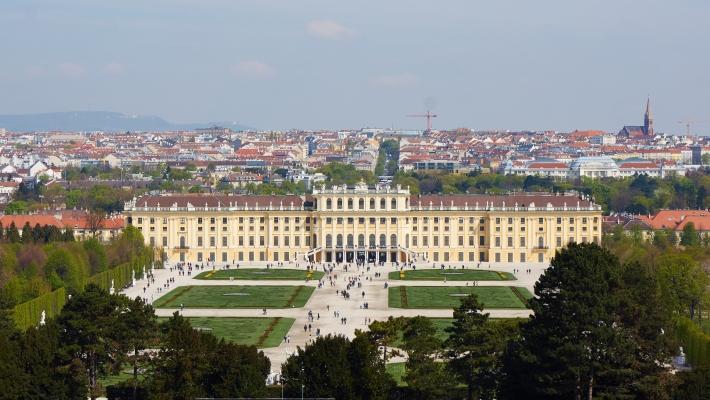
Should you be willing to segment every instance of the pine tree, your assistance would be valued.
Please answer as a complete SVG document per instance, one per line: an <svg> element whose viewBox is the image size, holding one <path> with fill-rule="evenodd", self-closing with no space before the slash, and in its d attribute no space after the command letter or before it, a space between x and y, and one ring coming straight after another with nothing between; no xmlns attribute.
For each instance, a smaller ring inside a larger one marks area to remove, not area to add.
<svg viewBox="0 0 710 400"><path fill-rule="evenodd" d="M521 340L509 343L504 362L505 381L501 386L503 398L524 398L531 399L554 398L593 398L596 388L601 387L600 392L620 393L628 382L623 379L633 361L633 350L636 346L629 332L619 324L618 309L618 291L621 286L619 260L606 250L594 244L572 244L557 253L550 266L535 285L536 298L530 300L534 315L521 328Z"/></svg>
<svg viewBox="0 0 710 400"><path fill-rule="evenodd" d="M21 241L20 233L15 225L14 220L10 225L7 230L7 235L6 233L9 242L12 243L20 243Z"/></svg>
<svg viewBox="0 0 710 400"><path fill-rule="evenodd" d="M32 229L29 223L30 222L26 222L22 229L22 233L21 238L23 244L33 243L34 242L32 234Z"/></svg>
<svg viewBox="0 0 710 400"><path fill-rule="evenodd" d="M505 340L508 335L505 329L511 325L498 324L489 320L489 313L481 313L484 305L479 302L475 293L461 299L461 303L454 311L454 323L445 330L450 336L444 343L446 354L449 359L449 367L467 387L467 398L494 398L498 378L499 358L505 346Z"/></svg>

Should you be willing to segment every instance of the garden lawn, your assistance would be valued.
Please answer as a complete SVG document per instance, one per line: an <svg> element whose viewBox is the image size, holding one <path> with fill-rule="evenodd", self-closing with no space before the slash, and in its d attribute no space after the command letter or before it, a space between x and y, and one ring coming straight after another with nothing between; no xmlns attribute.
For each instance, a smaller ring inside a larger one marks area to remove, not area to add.
<svg viewBox="0 0 710 400"><path fill-rule="evenodd" d="M419 269L415 270L405 270L403 280L421 280L442 281L446 278L447 281L487 281L514 280L516 279L512 274L505 272L485 270L467 269ZM400 280L400 271L389 272L388 278L391 280Z"/></svg>
<svg viewBox="0 0 710 400"><path fill-rule="evenodd" d="M406 371L404 362L398 362L396 363L390 363L386 364L386 370L394 379L398 387L403 387L408 385L403 381L403 377Z"/></svg>
<svg viewBox="0 0 710 400"><path fill-rule="evenodd" d="M291 327L295 319L291 318L273 317L188 317L189 322L193 328L211 333L220 339L224 339L231 342L242 345L253 345L259 348L275 347L279 345ZM164 321L169 318L159 318L159 321Z"/></svg>
<svg viewBox="0 0 710 400"><path fill-rule="evenodd" d="M154 308L179 308L181 304L186 308L280 308L303 307L314 291L314 287L302 286L231 286L185 286L174 289L154 302Z"/></svg>
<svg viewBox="0 0 710 400"><path fill-rule="evenodd" d="M389 307L398 308L421 308L426 309L453 308L459 305L461 298L468 294L473 293L477 294L479 301L483 303L485 309L527 309L525 301L533 296L527 289L519 287L491 286L475 286L414 287L400 286L402 287L390 287L388 293Z"/></svg>
<svg viewBox="0 0 710 400"><path fill-rule="evenodd" d="M308 271L295 269L285 269L271 268L267 269L253 268L246 268L234 269L226 270L205 271L197 275L195 279L216 280L227 280L231 278L238 280L306 280ZM313 271L312 275L310 279L315 280L319 280L324 274L322 271Z"/></svg>

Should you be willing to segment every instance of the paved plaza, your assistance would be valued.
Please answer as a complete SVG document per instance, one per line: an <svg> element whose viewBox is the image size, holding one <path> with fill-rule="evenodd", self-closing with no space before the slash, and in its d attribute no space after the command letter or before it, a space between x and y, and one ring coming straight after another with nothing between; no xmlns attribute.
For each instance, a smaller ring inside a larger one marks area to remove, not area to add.
<svg viewBox="0 0 710 400"><path fill-rule="evenodd" d="M457 286L474 285L474 281L414 280L389 280L388 274L399 269L391 264L384 266L357 267L352 265L339 264L335 266L331 275L326 274L320 281L322 285L318 288L319 280L289 280L212 280L194 279L200 272L212 270L211 265L203 270L193 271L191 276L180 275L174 265L154 271L155 283L147 287L145 279L137 279L134 286L122 292L129 297L141 297L152 303L175 288L183 286L296 286L300 285L313 286L315 290L304 306L299 308L280 308L266 309L266 316L261 308L186 308L180 312L184 317L281 317L294 318L295 322L288 333L289 343L281 342L280 346L262 349L272 362L272 370L276 370L298 346L303 346L315 337L318 328L321 334L341 334L353 339L356 329L365 330L369 322L400 316L410 317L419 315L436 318L452 318L453 309L408 309L388 307L388 291L385 287L386 282L390 287L405 286ZM513 274L517 280L476 281L477 286L514 286L527 288L530 292L547 265L530 263L524 264L475 263L465 264L465 268L507 272ZM492 318L526 318L532 312L527 309L487 309ZM350 288L350 299L345 299L339 292L347 289L348 282L358 278L362 286ZM306 264L293 262L270 268L299 269L306 271ZM160 317L168 317L180 309L168 308L158 308L155 313ZM266 263L241 264L241 268L266 268ZM417 270L433 267L429 264L417 264ZM323 264L315 264L315 269L323 271ZM169 280L175 280L166 288L162 288ZM309 322L309 310L313 316L313 321ZM461 269L462 263L456 263L455 268ZM312 325L310 331L304 329L308 324ZM223 267L218 264L215 268L219 270ZM330 283L329 277L333 277L333 284ZM438 269L442 263L436 263ZM363 307L368 302L368 309ZM344 324L342 318L348 319Z"/></svg>

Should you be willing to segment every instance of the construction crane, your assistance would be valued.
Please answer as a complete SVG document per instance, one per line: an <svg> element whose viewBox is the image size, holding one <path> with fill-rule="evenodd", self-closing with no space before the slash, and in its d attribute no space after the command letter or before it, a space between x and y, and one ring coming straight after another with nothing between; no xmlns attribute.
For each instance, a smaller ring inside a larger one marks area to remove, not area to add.
<svg viewBox="0 0 710 400"><path fill-rule="evenodd" d="M423 114L411 114L406 116L409 117L417 117L426 118L427 120L427 132L430 132L432 129L432 118L436 118L437 116L438 115L432 113L428 110Z"/></svg>
<svg viewBox="0 0 710 400"><path fill-rule="evenodd" d="M710 122L710 120L705 119L703 120L683 120L676 122L679 124L683 124L686 128L686 136L691 136L691 126L696 124L700 124Z"/></svg>

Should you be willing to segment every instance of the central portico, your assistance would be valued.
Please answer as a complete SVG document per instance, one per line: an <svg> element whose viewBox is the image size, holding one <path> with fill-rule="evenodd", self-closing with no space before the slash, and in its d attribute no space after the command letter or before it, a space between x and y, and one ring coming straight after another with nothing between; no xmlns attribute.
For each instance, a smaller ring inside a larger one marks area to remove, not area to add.
<svg viewBox="0 0 710 400"><path fill-rule="evenodd" d="M404 219L409 211L409 190L401 188L398 184L395 188L385 185L378 185L373 188L368 187L363 181L351 189L345 185L332 187L327 189L313 189L313 211L317 217L313 232L319 239L313 253L314 261L329 262L344 262L375 263L400 261L409 261L412 254L398 241L407 235Z"/></svg>

